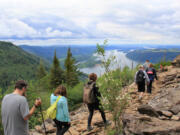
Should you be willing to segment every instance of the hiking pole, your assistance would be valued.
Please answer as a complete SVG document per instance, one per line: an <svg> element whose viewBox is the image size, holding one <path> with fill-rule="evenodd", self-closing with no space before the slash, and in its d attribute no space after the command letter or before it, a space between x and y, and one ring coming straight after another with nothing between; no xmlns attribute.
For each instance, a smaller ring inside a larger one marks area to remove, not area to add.
<svg viewBox="0 0 180 135"><path fill-rule="evenodd" d="M40 107L41 117L42 117L43 125L45 131L45 135L47 135L46 128L43 115L41 105L38 107Z"/></svg>

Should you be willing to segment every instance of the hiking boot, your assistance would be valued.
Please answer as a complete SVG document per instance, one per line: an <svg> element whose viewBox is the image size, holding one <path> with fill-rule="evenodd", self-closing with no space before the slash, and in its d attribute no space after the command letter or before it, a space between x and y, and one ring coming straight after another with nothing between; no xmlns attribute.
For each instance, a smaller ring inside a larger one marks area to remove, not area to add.
<svg viewBox="0 0 180 135"><path fill-rule="evenodd" d="M89 131L91 131L93 128L94 127L88 126L87 129Z"/></svg>
<svg viewBox="0 0 180 135"><path fill-rule="evenodd" d="M106 126L104 127L111 125L111 122L107 120L104 124Z"/></svg>

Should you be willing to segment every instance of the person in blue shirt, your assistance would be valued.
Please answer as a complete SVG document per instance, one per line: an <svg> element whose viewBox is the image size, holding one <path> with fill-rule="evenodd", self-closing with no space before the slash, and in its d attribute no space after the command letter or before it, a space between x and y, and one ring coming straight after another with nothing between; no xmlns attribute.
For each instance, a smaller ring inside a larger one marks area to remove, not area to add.
<svg viewBox="0 0 180 135"><path fill-rule="evenodd" d="M50 100L51 98L51 105L57 100L58 96L62 96L61 97L58 102L57 105L56 119L54 119L54 121L57 127L57 130L56 135L64 135L64 134L70 127L70 120L69 113L68 109L67 96L66 88L63 86L61 85L57 87L53 94L52 93Z"/></svg>

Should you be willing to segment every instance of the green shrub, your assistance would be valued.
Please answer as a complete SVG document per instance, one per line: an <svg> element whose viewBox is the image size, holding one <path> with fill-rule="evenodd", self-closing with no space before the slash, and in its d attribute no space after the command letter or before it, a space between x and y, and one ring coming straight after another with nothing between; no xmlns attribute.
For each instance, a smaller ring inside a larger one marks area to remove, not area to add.
<svg viewBox="0 0 180 135"><path fill-rule="evenodd" d="M101 77L98 79L97 83L100 89L100 90L102 97L100 98L102 105L102 107L112 113L112 119L115 125L115 130L110 134L120 134L122 130L122 124L121 119L126 107L127 107L128 104L129 94L124 92L122 88L127 85L131 82L133 81L135 71L131 70L127 67L126 66L123 70L119 69L112 71L110 69L111 63L112 65L115 60L115 56L112 56L107 59L105 57L105 53L104 44L105 46L107 42L105 41L103 46L97 44L97 52L102 58L102 66L103 66L105 70L105 74Z"/></svg>
<svg viewBox="0 0 180 135"><path fill-rule="evenodd" d="M162 61L154 65L154 67L156 70L160 69L160 65L164 66L162 67L166 66L170 66L171 65L171 61Z"/></svg>
<svg viewBox="0 0 180 135"><path fill-rule="evenodd" d="M73 109L77 108L78 104L82 103L83 92L83 88L84 84L85 83L81 82L80 83L73 87L74 88L70 87L66 87L67 89L68 95L67 99L68 97L69 109L71 110L75 110Z"/></svg>

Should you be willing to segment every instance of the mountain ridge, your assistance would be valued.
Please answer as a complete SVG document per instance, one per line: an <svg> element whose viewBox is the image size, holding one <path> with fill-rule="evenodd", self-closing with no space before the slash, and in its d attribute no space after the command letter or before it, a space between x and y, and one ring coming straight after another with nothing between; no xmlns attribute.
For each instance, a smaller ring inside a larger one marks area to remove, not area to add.
<svg viewBox="0 0 180 135"><path fill-rule="evenodd" d="M18 79L22 79L29 80L33 78L35 78L35 73L39 64L39 62L41 58L31 54L25 51L19 47L10 42L8 42L0 41L0 60L1 58L0 65L0 81L1 79L0 86L1 88L5 89L10 85L12 81L16 81ZM47 65L44 67L48 67Z"/></svg>

